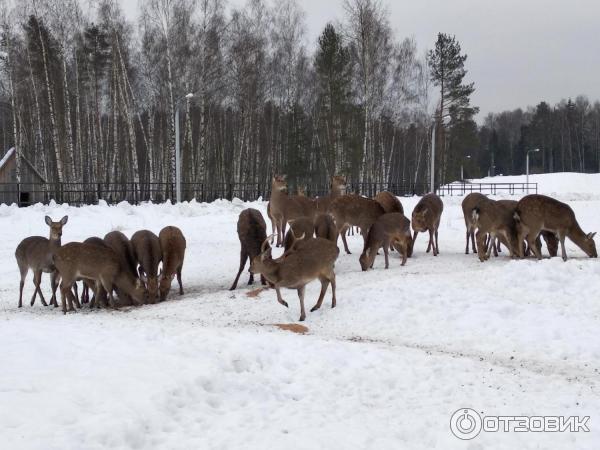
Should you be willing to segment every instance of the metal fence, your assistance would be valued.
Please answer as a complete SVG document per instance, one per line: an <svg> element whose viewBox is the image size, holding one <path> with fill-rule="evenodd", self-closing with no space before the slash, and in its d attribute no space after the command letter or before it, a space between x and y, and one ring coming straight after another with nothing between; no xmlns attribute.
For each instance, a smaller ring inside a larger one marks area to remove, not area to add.
<svg viewBox="0 0 600 450"><path fill-rule="evenodd" d="M124 201L134 204L150 201L160 203L167 201L175 201L175 183L141 183L127 182L120 183L0 183L0 203L12 204L16 203L20 206L27 206L37 203L48 203L52 200L58 203L67 203L73 205L95 204L102 200L110 204L114 204ZM238 198L245 201L252 201L261 197L266 200L270 197L270 184L264 183L182 183L182 199L186 201L195 200L201 202L209 202L218 199L229 199ZM537 183L470 183L458 182L438 187L436 192L441 196L464 195L474 191L492 195L504 193L511 194L537 193ZM425 195L429 191L429 185L424 183L349 183L346 191L372 197L385 189L399 196ZM326 195L329 191L329 185L309 185L306 189L306 195L313 197Z"/></svg>
<svg viewBox="0 0 600 450"><path fill-rule="evenodd" d="M506 194L512 195L521 194L537 194L538 190L537 183L481 183L459 182L449 184L438 187L436 193L441 196L463 196L469 193L477 192L489 195Z"/></svg>
<svg viewBox="0 0 600 450"><path fill-rule="evenodd" d="M38 203L46 204L53 200L58 203L67 203L73 205L95 204L102 200L110 204L114 204L124 201L134 204L150 201L160 203L168 200L175 201L175 183L78 183L67 182L63 183L0 183L0 203L12 204L17 203L20 207ZM255 200L259 198L268 199L270 195L270 183L181 183L182 200L187 201L194 199L200 202L209 202L218 199L229 199L238 198L245 201ZM350 183L347 188L349 192L359 193L371 197L383 190L388 190L399 196L423 195L428 189L426 184L404 183ZM326 195L329 191L329 186L308 185L305 194L313 197Z"/></svg>

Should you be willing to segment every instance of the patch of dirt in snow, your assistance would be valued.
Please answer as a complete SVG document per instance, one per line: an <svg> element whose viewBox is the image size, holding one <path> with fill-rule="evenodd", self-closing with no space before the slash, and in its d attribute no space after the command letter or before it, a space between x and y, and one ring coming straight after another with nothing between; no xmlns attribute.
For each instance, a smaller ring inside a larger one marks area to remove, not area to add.
<svg viewBox="0 0 600 450"><path fill-rule="evenodd" d="M289 331L298 334L305 334L310 330L306 326L298 324L274 324L274 326L282 330Z"/></svg>

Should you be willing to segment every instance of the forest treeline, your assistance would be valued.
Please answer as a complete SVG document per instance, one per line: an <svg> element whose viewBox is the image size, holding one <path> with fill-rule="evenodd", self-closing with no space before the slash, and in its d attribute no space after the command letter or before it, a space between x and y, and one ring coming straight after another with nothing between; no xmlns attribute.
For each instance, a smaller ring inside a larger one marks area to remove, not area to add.
<svg viewBox="0 0 600 450"><path fill-rule="evenodd" d="M134 183L172 183L175 172L175 109L180 108L183 182L210 185L222 183L268 183L274 173L286 173L293 184L326 185L330 175L342 174L354 182L422 184L428 183L432 127L436 127L436 183L458 180L462 164L468 178L494 173L523 173L526 150L537 147L542 151L531 160L534 171L598 171L600 167L600 104L580 97L551 106L543 101L537 107L488 115L479 127L473 118L479 110L469 102L476 85L465 83L467 57L454 37L440 32L435 42L418 44L433 49L421 55L414 40L397 36L392 30L385 5L376 0L345 0L340 15L325 26L316 43L309 45L301 2L294 0L271 2L249 0L242 8L226 7L222 0L146 0L141 3L137 22L129 21L115 0L95 0L84 11L78 0L6 0L1 4L0 119L3 152L14 145L49 182Z"/></svg>

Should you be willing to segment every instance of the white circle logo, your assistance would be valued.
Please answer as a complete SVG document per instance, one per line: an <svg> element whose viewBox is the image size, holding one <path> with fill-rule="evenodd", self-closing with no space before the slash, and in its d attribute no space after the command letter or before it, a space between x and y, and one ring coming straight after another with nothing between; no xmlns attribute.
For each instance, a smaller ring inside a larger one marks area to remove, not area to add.
<svg viewBox="0 0 600 450"><path fill-rule="evenodd" d="M461 408L454 413L451 417L450 424L450 428L453 434L458 438L464 440L469 440L475 438L480 432L482 428L482 420L479 414L474 410L470 408Z"/></svg>

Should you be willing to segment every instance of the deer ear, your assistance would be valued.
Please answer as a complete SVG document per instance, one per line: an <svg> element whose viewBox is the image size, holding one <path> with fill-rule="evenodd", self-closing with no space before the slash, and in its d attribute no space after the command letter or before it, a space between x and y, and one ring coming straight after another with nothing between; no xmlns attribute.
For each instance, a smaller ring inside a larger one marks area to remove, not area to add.
<svg viewBox="0 0 600 450"><path fill-rule="evenodd" d="M52 220L49 216L45 216L45 222L49 227L52 223Z"/></svg>
<svg viewBox="0 0 600 450"><path fill-rule="evenodd" d="M65 225L68 221L68 217L67 215L63 217L60 222L62 224L60 225Z"/></svg>
<svg viewBox="0 0 600 450"><path fill-rule="evenodd" d="M597 232L592 232L594 233L589 233L587 236L587 238L591 240L592 239L595 237L596 233Z"/></svg>

